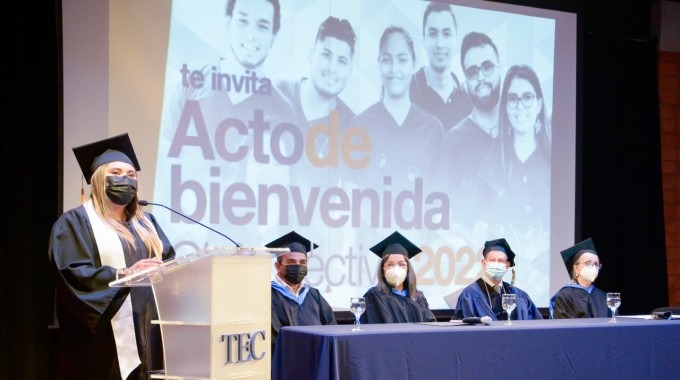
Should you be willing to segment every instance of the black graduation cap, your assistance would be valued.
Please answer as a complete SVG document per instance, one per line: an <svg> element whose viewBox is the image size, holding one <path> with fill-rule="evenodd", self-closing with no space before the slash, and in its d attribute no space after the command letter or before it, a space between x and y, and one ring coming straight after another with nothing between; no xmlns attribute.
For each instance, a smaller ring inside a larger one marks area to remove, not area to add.
<svg viewBox="0 0 680 380"><path fill-rule="evenodd" d="M288 248L292 252L298 252L307 254L310 251L319 247L317 244L313 244L311 241L294 231L292 231L284 235L265 245L265 247L270 248ZM289 252L277 253L277 257L285 254Z"/></svg>
<svg viewBox="0 0 680 380"><path fill-rule="evenodd" d="M406 256L410 259L421 252L421 249L398 232L396 231L374 246L369 249L380 258L388 254L401 254Z"/></svg>
<svg viewBox="0 0 680 380"><path fill-rule="evenodd" d="M73 150L82 172L88 184L90 184L91 176L96 169L103 164L118 161L125 162L133 166L138 171L141 169L128 134L124 133L116 136L88 144L73 148Z"/></svg>
<svg viewBox="0 0 680 380"><path fill-rule="evenodd" d="M514 267L515 265L514 259L516 255L512 250L507 242L504 238L497 239L488 241L487 240L484 244L483 256L486 257L487 253L491 251L500 251L506 254L511 267Z"/></svg>
<svg viewBox="0 0 680 380"><path fill-rule="evenodd" d="M595 249L594 243L590 237L585 240L580 242L575 245L560 252L568 272L571 274L573 264L583 253L588 252L598 255Z"/></svg>

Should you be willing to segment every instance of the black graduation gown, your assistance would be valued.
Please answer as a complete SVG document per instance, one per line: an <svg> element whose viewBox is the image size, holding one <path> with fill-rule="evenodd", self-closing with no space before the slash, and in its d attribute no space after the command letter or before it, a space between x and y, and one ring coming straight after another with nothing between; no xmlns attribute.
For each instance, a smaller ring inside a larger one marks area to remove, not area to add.
<svg viewBox="0 0 680 380"><path fill-rule="evenodd" d="M403 296L392 293L386 294L379 290L378 287L371 287L364 295L366 302L366 311L361 317L362 323L367 323L371 324L380 323L399 323L422 322L435 322L436 318L430 309L427 301L424 295L421 291L417 291L415 302L409 296Z"/></svg>
<svg viewBox="0 0 680 380"><path fill-rule="evenodd" d="M291 299L286 297L273 287L271 289L271 308L272 336L271 335L272 349L275 345L280 329L285 326L331 325L337 324L333 311L331 307L316 288L310 287L309 291L301 305Z"/></svg>
<svg viewBox="0 0 680 380"><path fill-rule="evenodd" d="M611 317L611 310L608 309L606 302L606 293L595 287L590 294L585 289L574 287L566 286L562 288L552 297L550 305L552 310L552 319L583 318L602 318Z"/></svg>
<svg viewBox="0 0 680 380"><path fill-rule="evenodd" d="M107 285L116 279L116 267L102 266L98 248L86 210L82 205L63 214L53 226L49 244L50 266L56 288L56 308L59 326L58 336L59 374L58 379L121 379L115 341L111 325L111 319L119 309L127 296L131 295L135 332L141 364L128 378L133 379L147 379L145 371L164 369L160 326L149 323L158 317L152 287L112 288ZM137 251L132 252L123 244L127 268L144 257L148 259L148 251L137 237ZM153 216L147 213L163 243L163 261L175 257L175 251Z"/></svg>

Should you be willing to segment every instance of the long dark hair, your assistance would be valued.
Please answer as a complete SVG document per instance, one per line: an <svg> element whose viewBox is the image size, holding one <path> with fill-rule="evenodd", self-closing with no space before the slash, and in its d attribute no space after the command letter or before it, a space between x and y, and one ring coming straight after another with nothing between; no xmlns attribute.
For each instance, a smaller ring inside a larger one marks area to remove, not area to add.
<svg viewBox="0 0 680 380"><path fill-rule="evenodd" d="M415 273L409 259L406 255L403 255L407 264L407 275L404 281L404 288L407 289L409 298L415 301L417 297L417 282ZM393 287L389 284L385 278L384 267L385 263L391 254L384 254L377 271L377 287L383 294L390 294Z"/></svg>
<svg viewBox="0 0 680 380"><path fill-rule="evenodd" d="M536 95L536 101L541 100L542 104L541 109L537 115L537 125L535 128L536 146L536 150L550 159L551 155L551 126L546 109L546 104L538 76L530 66L521 64L523 65L515 65L509 68L504 79L500 100L500 119L499 123L500 129L499 133L501 164L504 173L510 173L507 169L508 162L507 158L509 154L514 154L513 141L513 130L509 120L506 106L508 93L511 83L518 78L523 79L529 82L533 88Z"/></svg>

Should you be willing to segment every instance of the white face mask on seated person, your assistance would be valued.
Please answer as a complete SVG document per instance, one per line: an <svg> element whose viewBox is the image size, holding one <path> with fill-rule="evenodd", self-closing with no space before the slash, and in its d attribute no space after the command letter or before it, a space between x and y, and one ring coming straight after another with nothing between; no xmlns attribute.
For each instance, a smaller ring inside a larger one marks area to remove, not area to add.
<svg viewBox="0 0 680 380"><path fill-rule="evenodd" d="M487 276L491 279L495 281L500 280L505 274L507 270L505 263L495 262L491 262L486 264L485 272Z"/></svg>
<svg viewBox="0 0 680 380"><path fill-rule="evenodd" d="M407 273L406 269L400 266L396 265L388 269L385 273L385 278L390 285L394 287L401 285L404 281L406 277Z"/></svg>
<svg viewBox="0 0 680 380"><path fill-rule="evenodd" d="M484 271L488 278L494 281L498 281L502 279L506 272L508 267L508 257L506 253L500 250L500 246L499 248L493 248L487 252L483 260L484 264Z"/></svg>
<svg viewBox="0 0 680 380"><path fill-rule="evenodd" d="M579 274L580 277L584 280L588 282L594 282L597 277L599 273L599 266L594 265L588 266L583 265L583 266Z"/></svg>

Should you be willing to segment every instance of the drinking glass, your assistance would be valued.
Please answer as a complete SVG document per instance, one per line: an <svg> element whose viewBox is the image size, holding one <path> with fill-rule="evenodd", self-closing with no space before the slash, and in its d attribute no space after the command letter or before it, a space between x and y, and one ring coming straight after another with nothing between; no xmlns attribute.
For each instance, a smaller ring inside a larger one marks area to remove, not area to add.
<svg viewBox="0 0 680 380"><path fill-rule="evenodd" d="M352 297L351 300L350 310L355 317L355 321L353 331L361 331L360 317L366 309L365 298L363 297Z"/></svg>
<svg viewBox="0 0 680 380"><path fill-rule="evenodd" d="M507 322L503 325L512 325L511 320L511 314L514 309L515 309L516 305L516 294L502 294L502 305L503 309L507 312L508 318Z"/></svg>
<svg viewBox="0 0 680 380"><path fill-rule="evenodd" d="M608 321L611 322L615 323L617 322L615 317L616 311L620 305L621 304L621 300L620 293L616 292L611 292L606 294L606 301L608 308L612 310L612 318Z"/></svg>

